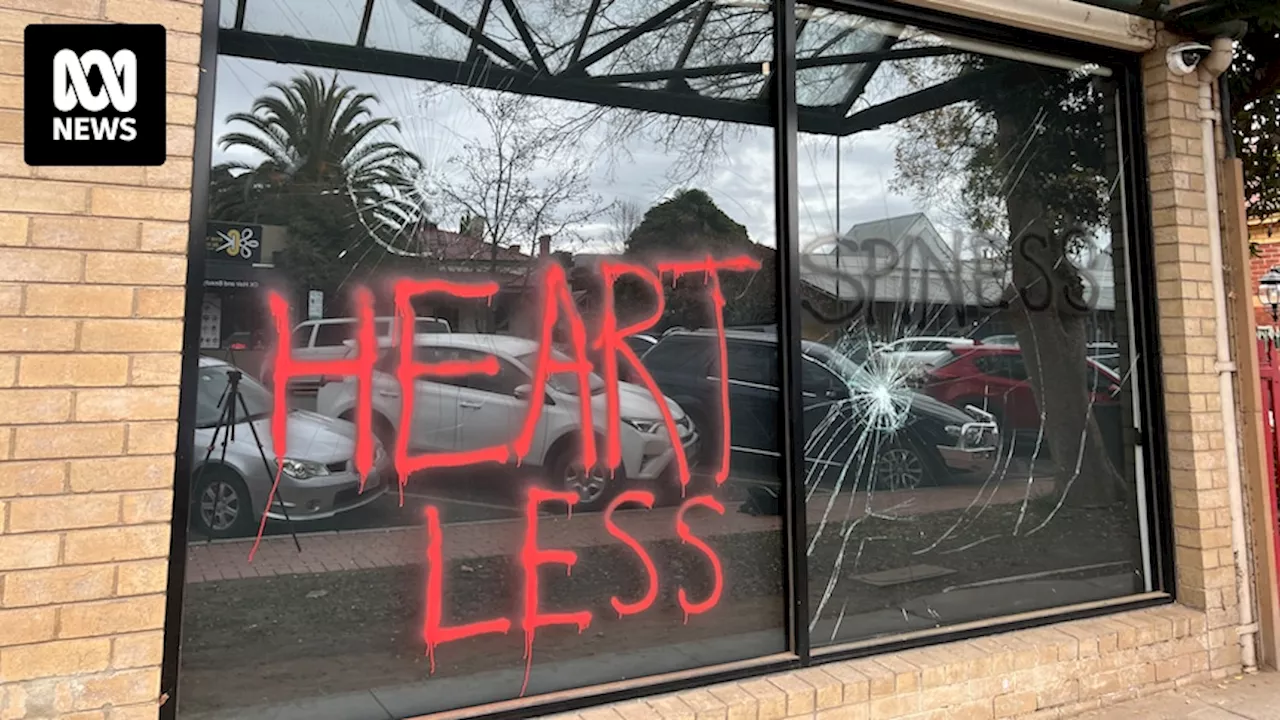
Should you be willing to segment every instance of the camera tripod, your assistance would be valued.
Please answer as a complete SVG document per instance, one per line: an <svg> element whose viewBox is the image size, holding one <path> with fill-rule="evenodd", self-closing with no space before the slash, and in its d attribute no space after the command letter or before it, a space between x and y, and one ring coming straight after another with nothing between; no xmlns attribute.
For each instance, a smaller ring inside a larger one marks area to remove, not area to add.
<svg viewBox="0 0 1280 720"><path fill-rule="evenodd" d="M228 442L235 441L236 425L251 416L239 386L244 373L233 366L227 373L228 381L217 403L222 409L199 470L193 481L193 487L198 488L221 437L220 464L225 465ZM246 423L253 438L267 476L273 479L272 497L278 498L288 528L297 550L301 552L301 545L288 512L287 503L278 486L279 470L271 465L255 425L251 421ZM270 499L259 523L265 523L267 514L270 510ZM217 496L214 500L215 510L222 499Z"/></svg>

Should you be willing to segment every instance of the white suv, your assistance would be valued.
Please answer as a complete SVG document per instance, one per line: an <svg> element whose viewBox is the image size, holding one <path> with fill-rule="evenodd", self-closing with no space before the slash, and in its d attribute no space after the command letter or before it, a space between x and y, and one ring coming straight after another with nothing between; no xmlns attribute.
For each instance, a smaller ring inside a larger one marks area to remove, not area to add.
<svg viewBox="0 0 1280 720"><path fill-rule="evenodd" d="M518 337L487 334L419 334L415 339L415 355L418 362L477 361L491 354L498 359L499 371L496 375L473 374L461 377L425 377L417 379L409 445L412 453L463 451L511 443L521 431L527 414L538 347L535 341ZM603 467L583 469L580 451L580 403L577 376L571 372L550 375L545 401L529 453L519 465L546 469L547 478L559 489L577 493L583 510L601 509L630 482L654 487L660 497L679 489L674 452L657 404L645 387L623 382L619 384L621 466L611 474ZM400 388L394 372L399 353L390 340L383 340L378 368L374 374L373 403L375 431L389 449L403 425L400 415ZM355 378L324 384L317 396L317 412L336 418L353 418L357 387ZM674 400L664 398L676 423L679 437L691 465L698 455L699 436L690 419ZM591 374L591 403L599 456L603 459L606 426L604 380Z"/></svg>
<svg viewBox="0 0 1280 720"><path fill-rule="evenodd" d="M348 351L348 341L355 335L357 319L348 317L307 320L300 323L293 329L291 343L293 358L300 361L320 361L342 359ZM451 333L451 327L447 320L431 317L418 317L415 321L415 334L440 333ZM300 376L290 380L290 389L296 391L315 391L323 381L320 376ZM395 326L395 317L376 317L375 322L375 333L380 340L386 340L391 337ZM258 377L268 388L272 383L272 353L267 353Z"/></svg>

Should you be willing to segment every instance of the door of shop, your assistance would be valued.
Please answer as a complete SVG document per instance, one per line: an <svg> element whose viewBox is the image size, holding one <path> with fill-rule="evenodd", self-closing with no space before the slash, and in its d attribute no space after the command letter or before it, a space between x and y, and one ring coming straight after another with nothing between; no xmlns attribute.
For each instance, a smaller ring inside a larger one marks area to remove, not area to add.
<svg viewBox="0 0 1280 720"><path fill-rule="evenodd" d="M1259 337L1258 344L1262 409L1264 415L1263 432L1265 436L1267 464L1270 481L1267 485L1271 503L1275 506L1277 499L1277 485L1280 479L1280 429L1277 425L1277 417L1280 398L1280 347L1275 337ZM1277 557L1280 557L1280 531L1275 534Z"/></svg>

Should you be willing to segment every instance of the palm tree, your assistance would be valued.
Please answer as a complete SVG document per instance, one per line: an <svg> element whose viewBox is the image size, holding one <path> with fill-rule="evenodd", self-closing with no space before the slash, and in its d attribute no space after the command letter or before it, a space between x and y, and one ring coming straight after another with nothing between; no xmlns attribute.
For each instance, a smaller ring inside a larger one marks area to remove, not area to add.
<svg viewBox="0 0 1280 720"><path fill-rule="evenodd" d="M216 217L283 222L292 205L290 196L340 195L351 201L358 213L365 215L365 224L401 226L412 218L417 209L411 188L422 163L417 156L393 141L370 139L379 130L400 130L396 119L374 116L369 106L377 101L376 96L339 83L336 74L328 81L307 70L287 83L270 83L268 93L257 98L249 111L229 114L228 122L247 126L246 130L229 132L218 141L222 149L246 148L264 157L258 162L233 161L219 165L212 170L212 213Z"/></svg>

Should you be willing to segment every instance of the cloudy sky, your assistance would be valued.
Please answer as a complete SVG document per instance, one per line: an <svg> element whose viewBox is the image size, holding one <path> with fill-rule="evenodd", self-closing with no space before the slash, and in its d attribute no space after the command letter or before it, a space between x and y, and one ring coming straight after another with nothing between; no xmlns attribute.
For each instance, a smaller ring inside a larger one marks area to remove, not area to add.
<svg viewBox="0 0 1280 720"><path fill-rule="evenodd" d="M562 209L567 214L580 214L619 202L645 210L683 186L705 189L726 214L746 226L753 241L776 246L772 130L762 127L734 127L724 134L722 146L691 176L687 155L665 146L660 124L620 137L606 121L582 129L571 143L527 176L536 187L567 163L583 169L592 195ZM961 229L939 211L890 190L897 137L891 127L841 139L838 169L836 139L824 136L801 136L798 163L801 245L832 235L855 224L925 210L946 237ZM398 142L424 160L423 190L442 228L456 229L458 211L439 199L441 187L458 187L463 181L465 148L491 145L485 123L455 86L345 71L338 73L339 80L378 97L375 114L398 119L401 131L382 131L375 139ZM353 44L360 22L365 0L248 0L244 27L252 31ZM467 50L461 36L424 13L409 0L378 0L370 20L367 45L383 49L461 59ZM246 111L271 82L286 82L306 68L223 56L218 64L215 138L234 128L225 121L230 112ZM558 250L603 251L617 249L616 216L599 211L557 239ZM591 108L561 101L537 99L538 115L578 116ZM617 29L636 22L622 2L605 5L614 14L598 22L606 39L609 22ZM243 149L224 150L215 143L214 162L261 159ZM563 45L573 32L543 22L539 38ZM447 0L444 4L472 23L479 3L468 0ZM500 21L486 28L494 38L510 35L506 47L519 47L517 36ZM757 60L758 48L732 48L722 56ZM235 0L222 0L222 25L229 26L235 15ZM852 15L824 19L836 29L850 26ZM630 9L640 18L654 11L644 2ZM469 97L484 100L495 93L471 90ZM723 4L741 15L745 5ZM875 81L865 95L878 95ZM529 248L533 238L521 239Z"/></svg>

